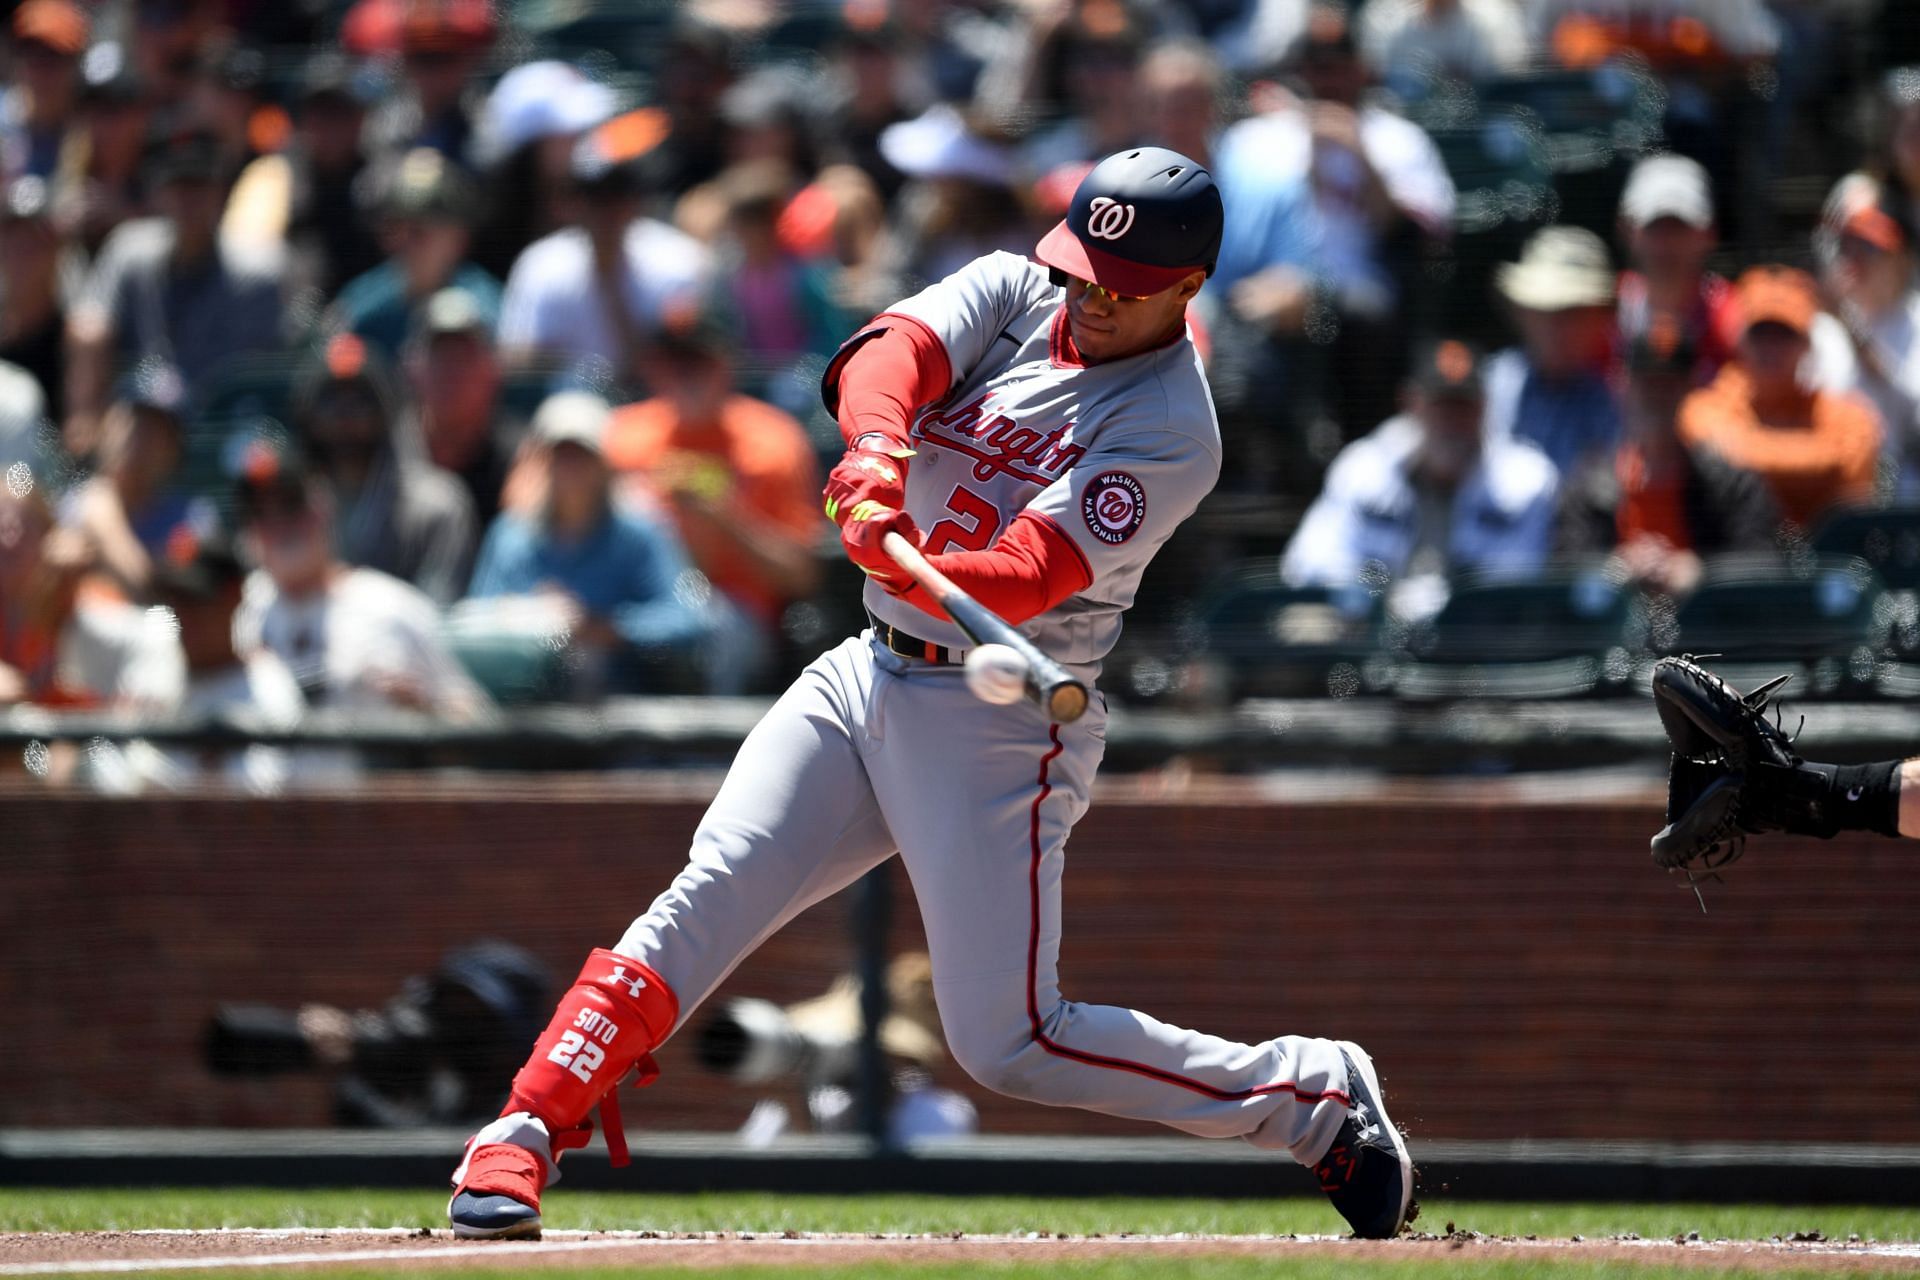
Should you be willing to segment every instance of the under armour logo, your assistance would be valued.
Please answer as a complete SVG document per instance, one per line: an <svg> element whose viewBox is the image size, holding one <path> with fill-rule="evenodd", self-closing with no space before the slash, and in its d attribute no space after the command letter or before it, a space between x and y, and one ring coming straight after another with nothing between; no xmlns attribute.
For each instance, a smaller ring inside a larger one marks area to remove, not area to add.
<svg viewBox="0 0 1920 1280"><path fill-rule="evenodd" d="M1132 227L1135 215L1135 207L1130 204L1122 204L1108 197L1095 197L1089 204L1088 234L1096 238L1116 240L1124 236Z"/></svg>
<svg viewBox="0 0 1920 1280"><path fill-rule="evenodd" d="M645 980L637 976L629 978L624 965L616 964L611 974L607 977L606 981L626 986L634 999L638 999L642 990L646 989L648 985Z"/></svg>

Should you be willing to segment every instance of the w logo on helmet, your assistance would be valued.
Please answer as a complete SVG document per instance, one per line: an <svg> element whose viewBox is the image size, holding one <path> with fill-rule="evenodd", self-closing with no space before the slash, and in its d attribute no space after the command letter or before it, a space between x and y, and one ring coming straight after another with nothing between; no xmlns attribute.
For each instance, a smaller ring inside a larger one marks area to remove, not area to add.
<svg viewBox="0 0 1920 1280"><path fill-rule="evenodd" d="M1092 237L1117 241L1129 231L1134 222L1135 208L1132 204L1122 204L1108 197L1095 197L1089 204L1088 233Z"/></svg>

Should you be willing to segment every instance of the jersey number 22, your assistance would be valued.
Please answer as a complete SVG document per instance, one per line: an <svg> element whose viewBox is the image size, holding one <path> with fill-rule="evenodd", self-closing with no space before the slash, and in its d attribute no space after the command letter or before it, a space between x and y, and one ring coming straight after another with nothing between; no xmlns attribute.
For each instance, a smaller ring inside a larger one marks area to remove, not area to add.
<svg viewBox="0 0 1920 1280"><path fill-rule="evenodd" d="M959 519L941 519L929 530L923 550L930 555L953 549L968 551L982 551L991 544L1000 527L1002 517L998 509L982 496L964 486L956 486L947 501L947 507L955 516L970 519L970 525Z"/></svg>

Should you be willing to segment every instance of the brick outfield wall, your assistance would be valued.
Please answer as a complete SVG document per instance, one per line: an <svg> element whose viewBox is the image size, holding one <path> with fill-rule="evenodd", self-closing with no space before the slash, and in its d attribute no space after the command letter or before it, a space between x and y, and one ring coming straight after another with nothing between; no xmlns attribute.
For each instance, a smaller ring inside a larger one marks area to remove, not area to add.
<svg viewBox="0 0 1920 1280"><path fill-rule="evenodd" d="M1449 803L1097 803L1070 846L1063 986L1074 999L1123 1003L1238 1039L1298 1031L1361 1040L1380 1062L1402 1123L1431 1138L1605 1138L1920 1142L1920 887L1910 847L1871 838L1757 844L1722 886L1708 886L1709 914L1645 859L1649 806ZM0 967L0 1125L323 1125L326 1091L310 1079L238 1083L213 1079L197 1063L202 1020L220 999L376 1004L451 944L490 934L523 943L569 977L590 945L611 942L677 868L702 805L695 800L468 792L258 801L215 797L117 801L43 793L0 794L0 930L6 960ZM847 957L845 896L805 916L741 967L722 992L791 1000L817 993ZM661 1054L664 1082L626 1105L635 1128L732 1128L752 1101L695 1071L683 1038ZM1145 1126L997 1099L962 1081L993 1131L1142 1132ZM916 945L920 929L901 875L896 943Z"/></svg>

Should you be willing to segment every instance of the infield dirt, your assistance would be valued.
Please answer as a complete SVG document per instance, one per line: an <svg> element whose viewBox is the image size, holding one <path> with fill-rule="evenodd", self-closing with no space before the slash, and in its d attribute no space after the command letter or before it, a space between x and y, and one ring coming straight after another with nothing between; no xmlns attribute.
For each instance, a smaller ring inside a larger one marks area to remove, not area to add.
<svg viewBox="0 0 1920 1280"><path fill-rule="evenodd" d="M792 1267L1007 1263L1043 1266L1110 1258L1262 1258L1280 1264L1316 1259L1395 1262L1491 1260L1604 1263L1642 1267L1684 1266L1724 1272L1818 1271L1839 1274L1920 1273L1920 1245L1824 1241L1564 1240L1482 1236L1476 1233L1410 1236L1391 1242L1362 1242L1326 1236L905 1236L792 1233L762 1235L738 1233L552 1232L540 1242L471 1242L454 1240L446 1231L289 1230L153 1231L0 1235L0 1276L168 1271L205 1267L244 1271L378 1264L382 1270L498 1269L504 1272L595 1267L672 1267L722 1270L757 1265Z"/></svg>

